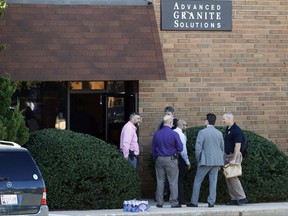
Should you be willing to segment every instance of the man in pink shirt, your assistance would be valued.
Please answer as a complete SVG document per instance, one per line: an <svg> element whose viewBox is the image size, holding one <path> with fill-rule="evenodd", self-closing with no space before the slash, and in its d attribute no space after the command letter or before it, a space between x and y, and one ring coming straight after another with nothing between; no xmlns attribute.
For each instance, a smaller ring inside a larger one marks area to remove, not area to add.
<svg viewBox="0 0 288 216"><path fill-rule="evenodd" d="M124 125L121 132L120 141L120 149L122 152L124 156L124 158L130 162L136 171L137 165L137 157L139 154L139 148L138 139L136 131L137 131L137 127L135 126L138 126L140 121L140 115L138 112L134 112L130 114L130 116L129 121Z"/></svg>

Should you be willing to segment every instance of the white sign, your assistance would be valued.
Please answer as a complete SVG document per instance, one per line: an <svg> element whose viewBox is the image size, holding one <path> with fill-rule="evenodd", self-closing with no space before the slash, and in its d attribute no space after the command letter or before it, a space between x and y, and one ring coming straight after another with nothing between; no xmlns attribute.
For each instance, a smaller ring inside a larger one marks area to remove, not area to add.
<svg viewBox="0 0 288 216"><path fill-rule="evenodd" d="M1 195L0 200L1 198L1 205L17 205L18 203L17 196L16 194L12 194L10 195Z"/></svg>
<svg viewBox="0 0 288 216"><path fill-rule="evenodd" d="M215 0L208 1L206 0L195 0L191 1L187 0L161 0L161 29L164 30L232 30L232 1L222 0L217 1Z"/></svg>

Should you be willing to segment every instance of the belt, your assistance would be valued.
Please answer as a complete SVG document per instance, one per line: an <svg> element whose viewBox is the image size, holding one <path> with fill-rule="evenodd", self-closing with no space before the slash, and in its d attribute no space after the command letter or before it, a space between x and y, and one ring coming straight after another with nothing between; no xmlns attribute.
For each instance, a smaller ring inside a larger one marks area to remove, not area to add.
<svg viewBox="0 0 288 216"><path fill-rule="evenodd" d="M157 157L169 157L174 160L174 159L178 159L178 155L176 152L175 154L169 155L160 155Z"/></svg>

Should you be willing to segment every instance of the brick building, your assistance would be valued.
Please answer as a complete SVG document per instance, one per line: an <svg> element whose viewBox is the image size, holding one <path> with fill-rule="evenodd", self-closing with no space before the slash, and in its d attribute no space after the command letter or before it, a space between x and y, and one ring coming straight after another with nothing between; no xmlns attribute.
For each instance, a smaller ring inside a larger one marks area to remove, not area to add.
<svg viewBox="0 0 288 216"><path fill-rule="evenodd" d="M152 5L148 5L146 1L134 0L96 1L81 1L82 5L72 0L64 5L51 0L48 5L31 0L29 4L21 4L21 1L10 0L8 10L0 21L0 41L8 42L8 47L5 53L0 56L0 74L8 73L16 80L51 81L46 83L47 87L33 93L43 91L58 80L64 88L61 98L63 111L69 127L73 104L81 99L90 104L97 102L91 110L97 111L100 126L103 130L102 138L110 142L117 142L119 131L131 110L139 110L142 116L142 121L139 131L141 149L140 168L144 196L151 194L154 190L154 186L147 170L151 149L151 139L163 114L163 108L168 105L175 107L176 117L185 119L190 126L204 125L203 118L207 112L213 112L218 116L217 125L221 125L221 116L226 110L235 113L236 121L242 128L254 131L275 143L283 152L288 153L288 127L287 123L288 111L288 8L286 0L268 1L232 1L232 31L195 31L161 30L161 0L154 0ZM48 115L53 121L43 124L50 128L57 114L59 102L58 94L47 91L46 96L42 101L42 108L49 103ZM109 119L109 108L115 115ZM107 104L104 109L100 107L101 103ZM122 109L117 117L117 108ZM84 88L88 81L90 87ZM116 6L111 3L119 2Z"/></svg>

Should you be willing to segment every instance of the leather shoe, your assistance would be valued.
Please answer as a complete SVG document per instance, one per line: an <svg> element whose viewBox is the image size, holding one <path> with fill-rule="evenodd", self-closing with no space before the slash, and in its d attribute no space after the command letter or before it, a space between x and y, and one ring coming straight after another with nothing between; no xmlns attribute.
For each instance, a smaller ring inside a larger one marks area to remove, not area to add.
<svg viewBox="0 0 288 216"><path fill-rule="evenodd" d="M198 205L196 204L191 203L187 203L186 206L189 207L198 207Z"/></svg>
<svg viewBox="0 0 288 216"><path fill-rule="evenodd" d="M183 207L179 204L171 206L171 208L179 208Z"/></svg>
<svg viewBox="0 0 288 216"><path fill-rule="evenodd" d="M163 206L164 205L156 204L157 209L158 208L162 208Z"/></svg>
<svg viewBox="0 0 288 216"><path fill-rule="evenodd" d="M245 199L240 199L239 202L240 205L247 204L248 202L247 198L243 198Z"/></svg>
<svg viewBox="0 0 288 216"><path fill-rule="evenodd" d="M214 204L208 203L208 207L210 208L214 207Z"/></svg>
<svg viewBox="0 0 288 216"><path fill-rule="evenodd" d="M184 201L179 201L179 204L182 205L186 205L190 202Z"/></svg>
<svg viewBox="0 0 288 216"><path fill-rule="evenodd" d="M240 205L239 200L231 200L227 203L225 204L227 205Z"/></svg>

